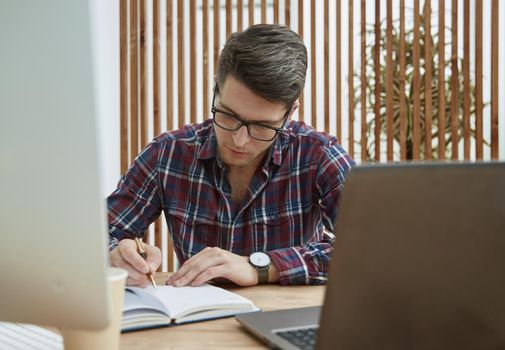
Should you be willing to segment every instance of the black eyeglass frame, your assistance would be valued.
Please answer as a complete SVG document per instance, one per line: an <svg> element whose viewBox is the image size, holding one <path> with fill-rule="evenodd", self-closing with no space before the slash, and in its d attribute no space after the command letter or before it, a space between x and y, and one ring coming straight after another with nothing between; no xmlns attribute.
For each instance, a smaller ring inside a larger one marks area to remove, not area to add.
<svg viewBox="0 0 505 350"><path fill-rule="evenodd" d="M254 139L260 141L269 142L275 139L278 135L284 131L284 127L277 128L263 124L264 123L246 121L241 118L237 115L226 111L224 111L215 107L215 103L216 93L218 89L217 84L214 87L212 102L211 111L213 116L213 120L214 124L223 129L229 131L235 131L239 130L242 126L246 126L249 136ZM270 139L260 139L256 137L251 134L250 125L257 125L269 129L273 130L277 133ZM232 129L224 127L216 122L215 116L217 112L221 113L225 115L233 118L240 122L236 128ZM285 124L290 111L289 109L283 117L283 125Z"/></svg>

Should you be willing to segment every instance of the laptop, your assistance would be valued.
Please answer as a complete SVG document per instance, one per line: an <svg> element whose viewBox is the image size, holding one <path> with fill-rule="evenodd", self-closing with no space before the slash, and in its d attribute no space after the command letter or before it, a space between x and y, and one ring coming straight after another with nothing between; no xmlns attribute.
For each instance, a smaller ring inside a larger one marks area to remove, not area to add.
<svg viewBox="0 0 505 350"><path fill-rule="evenodd" d="M235 317L243 326L273 348L286 349L459 349L505 349L505 163L448 163L377 165L356 167L349 175L344 190L336 228L336 238L329 271L327 288L323 306L247 314Z"/></svg>

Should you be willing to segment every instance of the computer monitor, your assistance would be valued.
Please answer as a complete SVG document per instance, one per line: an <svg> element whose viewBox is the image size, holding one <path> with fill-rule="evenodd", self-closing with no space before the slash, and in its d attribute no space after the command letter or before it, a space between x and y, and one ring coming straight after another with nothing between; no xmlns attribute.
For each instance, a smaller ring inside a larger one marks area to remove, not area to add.
<svg viewBox="0 0 505 350"><path fill-rule="evenodd" d="M22 322L85 329L102 329L109 321L109 304L106 280L107 257L105 204L100 192L98 142L96 121L89 6L86 0L73 1L61 0L39 1L4 0L0 4L0 210L0 321Z"/></svg>

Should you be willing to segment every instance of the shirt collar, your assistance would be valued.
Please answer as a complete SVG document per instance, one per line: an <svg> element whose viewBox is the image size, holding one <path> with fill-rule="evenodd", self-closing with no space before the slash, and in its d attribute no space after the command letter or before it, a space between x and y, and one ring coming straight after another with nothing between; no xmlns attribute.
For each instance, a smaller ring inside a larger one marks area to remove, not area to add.
<svg viewBox="0 0 505 350"><path fill-rule="evenodd" d="M203 136L201 141L201 145L198 156L198 159L205 160L213 158L217 158L217 141L214 129L214 125L212 119L210 119L206 121L205 120L203 129L207 129L207 137Z"/></svg>
<svg viewBox="0 0 505 350"><path fill-rule="evenodd" d="M273 164L279 166L283 163L282 162L283 151L288 147L290 138L289 133L287 129L286 129L281 133L280 133L273 143L271 148L269 157L272 159Z"/></svg>

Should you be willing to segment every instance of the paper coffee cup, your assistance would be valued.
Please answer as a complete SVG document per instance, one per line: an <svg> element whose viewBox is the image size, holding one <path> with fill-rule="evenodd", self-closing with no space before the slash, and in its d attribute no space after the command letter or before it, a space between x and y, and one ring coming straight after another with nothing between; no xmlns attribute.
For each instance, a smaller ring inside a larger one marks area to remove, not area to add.
<svg viewBox="0 0 505 350"><path fill-rule="evenodd" d="M119 268L109 267L107 273L112 306L111 321L107 327L101 330L62 329L61 332L63 337L65 350L83 350L87 349L100 350L115 350L119 349L119 345L124 297L125 282L128 274L126 270Z"/></svg>

